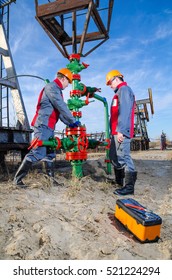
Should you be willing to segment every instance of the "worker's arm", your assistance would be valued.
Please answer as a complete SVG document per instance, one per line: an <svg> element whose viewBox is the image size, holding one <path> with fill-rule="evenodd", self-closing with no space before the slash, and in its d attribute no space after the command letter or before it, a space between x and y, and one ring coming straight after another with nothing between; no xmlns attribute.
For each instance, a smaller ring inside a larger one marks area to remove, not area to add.
<svg viewBox="0 0 172 280"><path fill-rule="evenodd" d="M60 114L59 116L60 120L66 124L67 125L71 124L75 122L75 118L72 116L71 112L68 108L66 103L64 101L62 96L61 91L55 84L51 83L49 84L47 84L44 90L47 96L52 104L54 108L58 110Z"/></svg>

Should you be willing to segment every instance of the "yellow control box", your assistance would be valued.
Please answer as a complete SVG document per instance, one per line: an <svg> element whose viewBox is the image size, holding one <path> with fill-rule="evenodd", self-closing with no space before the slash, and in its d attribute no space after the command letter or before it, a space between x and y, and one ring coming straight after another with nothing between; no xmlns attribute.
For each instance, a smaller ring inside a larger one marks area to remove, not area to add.
<svg viewBox="0 0 172 280"><path fill-rule="evenodd" d="M160 237L160 232L162 221L161 217L149 210L148 210L143 206L136 201L136 200L130 198L128 199L119 199L116 201L115 214L114 214L117 219L131 232L132 232L135 237L142 242L150 242L157 241Z"/></svg>

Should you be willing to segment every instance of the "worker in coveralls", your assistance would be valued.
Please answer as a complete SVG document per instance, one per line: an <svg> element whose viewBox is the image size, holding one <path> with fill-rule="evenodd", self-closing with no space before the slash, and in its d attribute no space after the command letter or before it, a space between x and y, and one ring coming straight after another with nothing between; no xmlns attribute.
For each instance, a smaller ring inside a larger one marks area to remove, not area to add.
<svg viewBox="0 0 172 280"><path fill-rule="evenodd" d="M167 145L166 144L166 135L162 130L161 139L161 150L165 150Z"/></svg>
<svg viewBox="0 0 172 280"><path fill-rule="evenodd" d="M66 68L61 68L57 73L57 78L53 81L45 86L42 90L39 96L37 105L36 109L36 113L33 119L31 124L34 129L34 138L38 138L40 140L45 141L54 136L54 132L55 126L59 119L65 124L71 127L76 127L80 125L79 121L75 122L75 120L63 99L62 92L72 81L72 75L71 71ZM46 172L53 180L54 176L54 160L56 155L55 152L44 146L40 146L31 150L25 157L19 168L16 173L14 179L14 184L22 188L28 187L23 183L22 179L26 176L33 164L41 160L45 163Z"/></svg>
<svg viewBox="0 0 172 280"><path fill-rule="evenodd" d="M123 195L134 194L134 187L137 177L137 173L132 159L130 153L130 143L133 136L134 130L134 116L135 102L135 98L134 94L132 90L123 79L123 75L117 70L113 70L108 72L106 76L106 85L110 86L114 90L115 94L112 100L111 107L110 128L111 126L111 141L110 150L109 154L111 162L114 167L115 176L115 180L116 184L121 187L114 191L114 194Z"/></svg>

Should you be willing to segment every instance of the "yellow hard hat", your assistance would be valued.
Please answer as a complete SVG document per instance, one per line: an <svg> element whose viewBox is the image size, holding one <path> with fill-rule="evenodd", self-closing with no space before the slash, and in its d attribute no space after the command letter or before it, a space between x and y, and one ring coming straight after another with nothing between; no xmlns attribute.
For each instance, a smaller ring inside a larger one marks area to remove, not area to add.
<svg viewBox="0 0 172 280"><path fill-rule="evenodd" d="M69 69L65 68L61 68L63 69L58 70L57 74L60 73L66 77L67 79L68 77L69 83L72 83L72 73Z"/></svg>
<svg viewBox="0 0 172 280"><path fill-rule="evenodd" d="M117 77L122 77L123 79L123 75L117 70L111 70L111 71L107 73L106 78L106 85L108 85L111 79L114 77L119 76Z"/></svg>

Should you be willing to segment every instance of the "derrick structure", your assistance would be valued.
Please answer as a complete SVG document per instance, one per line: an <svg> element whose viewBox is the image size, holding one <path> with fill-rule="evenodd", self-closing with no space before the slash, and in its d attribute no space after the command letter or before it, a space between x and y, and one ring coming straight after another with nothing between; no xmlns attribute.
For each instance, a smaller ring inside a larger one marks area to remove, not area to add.
<svg viewBox="0 0 172 280"><path fill-rule="evenodd" d="M15 0L1 0L0 3L0 165L4 165L5 159L5 155L8 151L13 150L20 150L23 154L23 155L27 152L27 148L31 139L31 132L23 100L14 64L10 48L9 41L9 26L10 4L14 2L15 4ZM10 106L11 99L13 104L15 116L16 121L12 124L13 120L11 120L11 112L12 110Z"/></svg>

